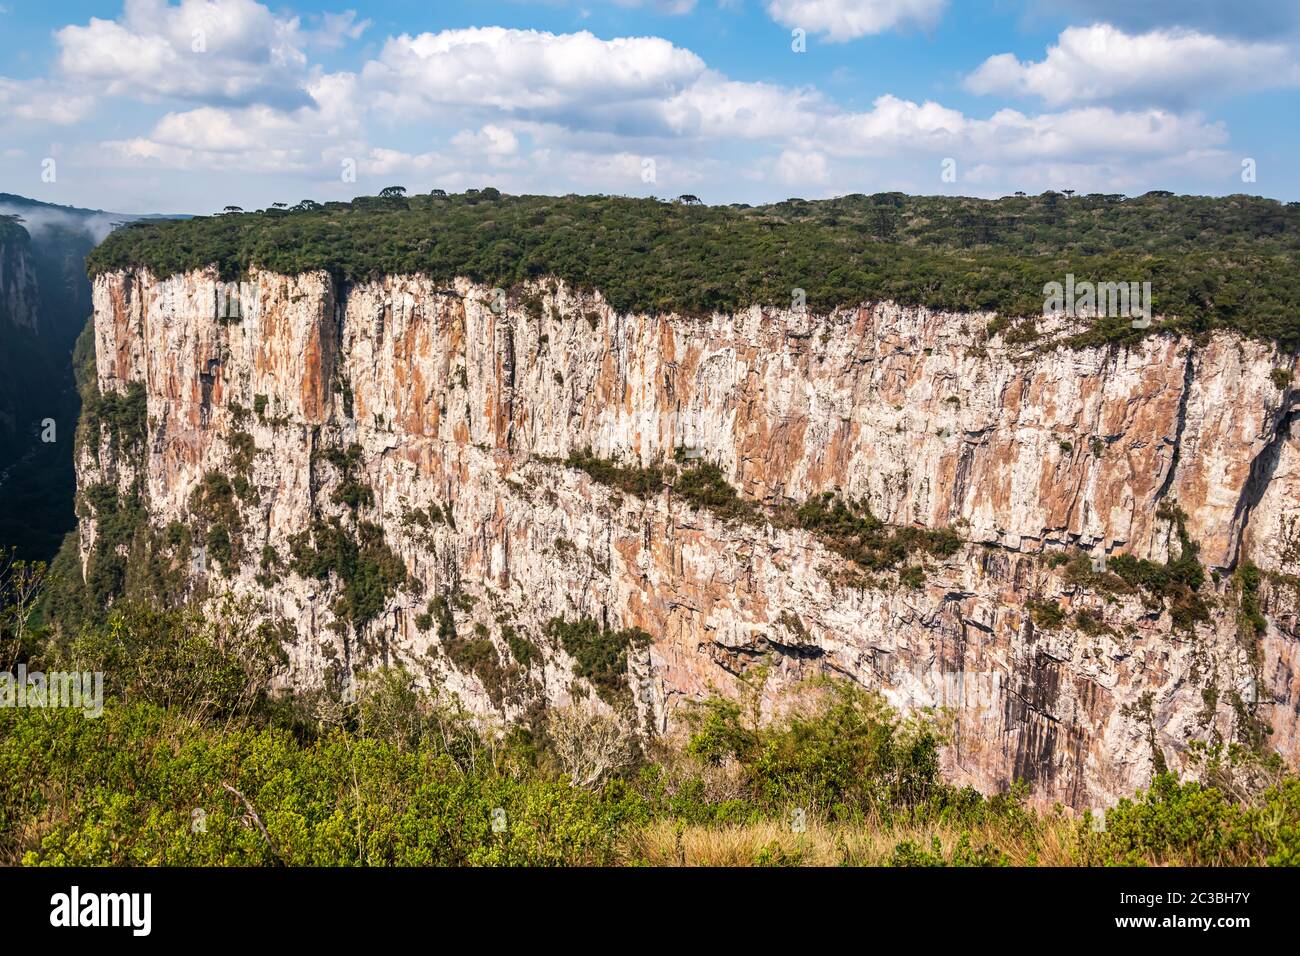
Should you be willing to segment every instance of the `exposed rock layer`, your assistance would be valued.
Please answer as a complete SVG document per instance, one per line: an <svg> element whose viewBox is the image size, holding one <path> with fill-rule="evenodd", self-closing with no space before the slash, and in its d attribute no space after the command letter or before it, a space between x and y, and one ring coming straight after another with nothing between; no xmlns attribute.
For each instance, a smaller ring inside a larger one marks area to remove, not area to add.
<svg viewBox="0 0 1300 956"><path fill-rule="evenodd" d="M1299 573L1300 449L1291 437L1294 360L1267 345L1219 334L1202 342L1156 334L1130 347L1018 349L985 334L989 317L874 305L818 316L758 308L705 321L614 313L596 296L546 282L494 311L495 293L461 280L451 290L414 276L338 289L326 275L253 274L232 307L212 273L157 278L145 272L100 275L94 289L100 389L144 383L149 415L146 453L129 461L106 444L81 453L80 484L141 482L154 528L194 523L193 496L208 475L240 471L247 434L255 448L238 514L233 568L195 560L194 587L251 593L294 629L292 682L307 686L378 662L400 663L479 708L518 718L532 702L564 700L574 687L570 658L542 634L547 619L583 615L652 634L653 645L633 652L628 674L642 722L667 731L692 700L760 683L767 703L807 677L836 674L885 691L900 707L949 706L954 721L945 758L954 777L989 790L1025 778L1039 799L1095 806L1145 784L1157 759L1178 764L1190 739L1248 739L1261 724L1288 757L1299 747L1295 592L1285 577ZM920 589L859 569L802 530L725 522L666 490L647 500L619 493L560 463L578 449L627 463L662 462L683 446L718 464L743 495L772 506L828 490L868 501L875 516L897 525L953 528L967 543L954 557L930 562ZM362 628L336 619L339 581L307 579L283 566L315 519L335 516L345 528L372 521L405 566L408 580ZM1048 556L1070 548L1163 561L1179 552L1170 509L1175 502L1215 581L1205 586L1210 619L1180 631L1160 602L1082 585ZM481 624L504 664L494 678L458 670L424 615L434 595L450 595L459 635ZM1269 626L1261 637L1242 624L1234 569L1248 558L1267 573L1260 595ZM510 664L506 627L542 648L543 664ZM354 472L324 462L325 450L356 445ZM1029 603L1057 601L1065 619L1036 624ZM1081 630L1072 614L1090 609L1103 626ZM94 544L94 515L82 521L83 552ZM370 489L353 512L345 486Z"/></svg>

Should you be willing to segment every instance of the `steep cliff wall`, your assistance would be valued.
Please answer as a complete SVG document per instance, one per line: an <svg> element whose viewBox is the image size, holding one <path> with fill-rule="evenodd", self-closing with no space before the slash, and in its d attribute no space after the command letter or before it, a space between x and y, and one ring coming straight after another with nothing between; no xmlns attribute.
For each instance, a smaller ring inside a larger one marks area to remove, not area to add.
<svg viewBox="0 0 1300 956"><path fill-rule="evenodd" d="M26 423L27 403L24 394L29 380L24 367L32 362L39 315L36 277L27 232L15 223L0 218L0 473L10 465L10 456L19 442L21 429Z"/></svg>
<svg viewBox="0 0 1300 956"><path fill-rule="evenodd" d="M610 629L641 628L652 641L629 645L626 700L609 700L660 733L674 727L691 700L758 687L768 707L806 678L834 674L885 691L899 706L948 708L948 771L987 790L1026 778L1040 799L1093 807L1144 784L1157 761L1179 764L1191 739L1235 739L1296 754L1299 698L1296 621L1300 452L1292 436L1294 359L1264 344L1221 333L1201 341L1155 334L1134 345L1081 350L1010 344L985 332L991 316L869 305L822 316L759 308L702 321L618 313L595 296L546 281L508 298L461 280L450 289L414 276L339 287L324 273L291 277L254 271L232 306L213 272L160 278L131 270L99 275L94 290L99 388L124 406L136 395L147 409L135 446L118 429L88 428L78 461L82 551L89 575L106 552L124 559L142 543L102 539L102 512L142 502L151 528L149 566L180 595L252 594L283 630L296 686L335 682L363 667L397 662L476 707L520 719L535 705L589 692L591 673L549 621L590 617ZM898 527L951 528L964 542L955 551L913 555L902 567L865 569L825 538L779 516L822 491L869 504L873 516ZM665 463L679 449L714 465L763 518L757 522L694 506L670 485L639 496L596 481L564 459L585 450L624 465ZM1196 549L1209 575L1197 592L1165 585ZM1122 577L1089 563L1100 555L1130 555Z"/></svg>
<svg viewBox="0 0 1300 956"><path fill-rule="evenodd" d="M31 254L30 241L25 230L15 224L0 221L0 320L16 327L36 331L38 321L37 302L38 293L35 269Z"/></svg>
<svg viewBox="0 0 1300 956"><path fill-rule="evenodd" d="M88 234L66 229L25 227L4 215L6 195L0 193L0 550L15 549L24 559L51 560L74 523L72 508L75 486L72 449L79 408L69 359L78 331L85 328L90 315L91 284L85 276L84 256L92 244Z"/></svg>

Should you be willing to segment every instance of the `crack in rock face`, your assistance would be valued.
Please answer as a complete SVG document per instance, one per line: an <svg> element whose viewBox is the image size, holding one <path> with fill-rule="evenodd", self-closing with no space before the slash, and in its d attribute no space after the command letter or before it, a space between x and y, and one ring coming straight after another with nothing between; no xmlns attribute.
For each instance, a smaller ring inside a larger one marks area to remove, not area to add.
<svg viewBox="0 0 1300 956"><path fill-rule="evenodd" d="M291 685L316 687L382 664L399 664L477 709L514 719L578 690L647 731L674 733L691 704L716 693L738 697L757 685L763 711L772 714L819 676L855 681L907 711L937 710L949 724L944 767L955 782L993 791L1025 779L1039 802L1094 807L1145 785L1158 761L1179 768L1193 739L1245 739L1261 727L1284 755L1297 755L1300 678L1294 581L1300 573L1300 450L1292 434L1294 397L1276 382L1295 362L1269 345L1219 333L1200 340L1156 333L1134 343L1081 349L1016 346L984 331L992 317L871 303L819 316L762 307L703 319L616 313L598 294L542 279L501 303L492 288L402 275L338 286L325 274L253 273L236 319L215 314L217 275L206 270L161 279L145 271L100 274L94 288L98 381L104 393L144 387L148 437L133 454L103 442L78 453L79 485L139 483L153 530L202 519L227 531L232 559L191 564L193 594L249 594L285 630ZM896 561L799 517L799 506L826 493L905 551ZM1207 575L1196 595L1157 594L1092 562L1123 560L1121 571L1164 566L1192 546ZM1236 569L1258 567L1266 631L1243 641ZM614 673L596 669L584 640L608 650ZM80 519L84 558L95 540L95 516ZM942 531L951 546L917 550L910 544ZM346 569L328 559L340 547L357 557Z"/></svg>

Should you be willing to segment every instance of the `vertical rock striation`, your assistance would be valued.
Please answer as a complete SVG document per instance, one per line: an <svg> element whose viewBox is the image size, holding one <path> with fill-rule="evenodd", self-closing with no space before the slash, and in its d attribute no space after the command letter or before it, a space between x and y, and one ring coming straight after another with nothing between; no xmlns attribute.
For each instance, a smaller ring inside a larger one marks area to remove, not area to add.
<svg viewBox="0 0 1300 956"><path fill-rule="evenodd" d="M495 312L493 289L402 275L341 287L324 274L253 273L231 300L212 271L158 278L144 271L99 275L94 290L99 387L107 395L143 388L148 425L137 454L93 434L79 452L79 484L141 497L153 538L192 595L250 594L284 630L295 686L327 685L365 667L398 663L476 707L515 719L588 686L547 621L591 616L609 629L642 628L653 642L629 649L627 709L647 727L670 732L692 700L757 686L771 708L810 677L839 676L882 691L903 708L944 707L951 728L945 759L954 778L990 790L1024 778L1038 799L1092 807L1145 784L1158 761L1179 765L1192 739L1245 740L1296 755L1299 696L1295 581L1300 580L1300 450L1292 437L1294 360L1266 344L1219 333L1201 340L1154 334L1132 345L1078 349L1016 346L986 332L990 317L881 304L841 309L826 317L759 307L703 320L617 313L599 298L552 281L526 288ZM878 519L903 528L952 529L963 541L954 553L911 562L919 573L867 572L817 535L774 516L824 491L867 504ZM576 451L630 465L668 462L680 448L714 465L768 520L743 521L691 505L670 486L639 498L563 464ZM1190 541L1208 573L1196 614L1090 566L1088 555L1128 555L1160 568L1183 552ZM96 508L84 506L80 539L88 567L95 549ZM1243 614L1243 597L1264 609L1262 633Z"/></svg>

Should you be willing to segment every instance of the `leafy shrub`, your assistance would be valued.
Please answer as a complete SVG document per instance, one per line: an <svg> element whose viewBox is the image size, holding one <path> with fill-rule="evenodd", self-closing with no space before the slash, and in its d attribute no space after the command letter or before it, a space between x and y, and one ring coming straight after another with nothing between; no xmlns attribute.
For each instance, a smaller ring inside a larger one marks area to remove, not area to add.
<svg viewBox="0 0 1300 956"><path fill-rule="evenodd" d="M1031 600L1026 603L1035 624L1046 629L1051 629L1061 626L1065 619L1065 614L1058 603L1054 601Z"/></svg>
<svg viewBox="0 0 1300 956"><path fill-rule="evenodd" d="M600 483L643 498L656 494L662 489L664 482L663 468L655 466L621 466L611 461L593 456L589 450L571 453L565 461L565 467L581 470Z"/></svg>
<svg viewBox="0 0 1300 956"><path fill-rule="evenodd" d="M229 575L236 571L242 556L242 520L234 486L226 476L216 471L208 471L190 496L190 507L205 527L205 543L210 557L220 566L224 574Z"/></svg>
<svg viewBox="0 0 1300 956"><path fill-rule="evenodd" d="M813 533L833 551L871 570L890 570L918 551L944 557L950 556L960 549L962 540L951 529L890 528L873 516L867 501L851 502L829 491L811 497L794 511L790 523Z"/></svg>
<svg viewBox="0 0 1300 956"><path fill-rule="evenodd" d="M791 714L783 725L746 726L740 706L724 701L709 701L696 718L696 726L687 751L712 765L734 760L741 769L750 798L761 807L775 811L794 805L839 821L873 815L888 819L894 812L928 803L944 787L939 777L938 754L939 738L926 726L900 720L880 697L843 684L831 685L824 703Z"/></svg>
<svg viewBox="0 0 1300 956"><path fill-rule="evenodd" d="M180 710L190 718L204 720L249 715L266 704L272 681L286 662L273 623L256 624L252 603L228 598L220 602L210 617L193 610L163 611L138 602L125 602L113 609L104 627L86 629L59 652L47 656L46 665L77 671L103 672L106 683L106 694Z"/></svg>
<svg viewBox="0 0 1300 956"><path fill-rule="evenodd" d="M929 851L910 841L903 841L895 846L890 863L893 867L997 867L1010 865L1009 857L988 842L978 847L973 846L969 834L963 833L950 855L944 852L939 837L933 837Z"/></svg>
<svg viewBox="0 0 1300 956"><path fill-rule="evenodd" d="M60 711L41 721L10 710L0 714L0 772L8 782L0 791L0 855L42 865L510 865L609 864L613 860L625 821L636 818L625 794L582 791L564 782L467 773L450 754L428 744L401 746L387 739L353 736L341 730L308 744L281 730L245 728L225 732L197 727L149 704L109 708L102 719L91 721ZM504 810L505 830L493 832L493 813ZM43 788L29 785L47 774L55 783ZM195 809L203 811L203 828L191 827Z"/></svg>
<svg viewBox="0 0 1300 956"><path fill-rule="evenodd" d="M636 628L609 630L592 618L583 617L570 622L557 616L546 623L544 631L547 636L557 641L574 660L574 674L588 680L602 699L613 705L628 688L627 673L629 649L651 643L651 636Z"/></svg>
<svg viewBox="0 0 1300 956"><path fill-rule="evenodd" d="M1179 554L1162 564L1125 554L1115 555L1108 560L1106 569L1132 587L1141 588L1156 601L1168 607L1175 628L1191 630L1196 623L1208 620L1210 611L1198 592L1205 580L1204 568L1199 561L1199 546L1190 539L1185 527L1185 514L1175 505L1165 503L1157 513L1159 517L1172 522L1179 541Z"/></svg>
<svg viewBox="0 0 1300 956"><path fill-rule="evenodd" d="M534 642L525 636L518 633L513 626L506 624L501 627L502 636L512 655L518 663L526 668L530 667L541 660L541 652Z"/></svg>
<svg viewBox="0 0 1300 956"><path fill-rule="evenodd" d="M1086 863L1112 862L1135 865L1170 862L1190 866L1240 865L1265 859L1270 865L1295 865L1300 862L1300 779L1286 778L1247 802L1234 802L1224 790L1194 782L1180 782L1173 774L1158 774L1150 788L1131 799L1124 799L1104 814L1104 828L1097 832L1090 824L1081 828L1080 838Z"/></svg>
<svg viewBox="0 0 1300 956"><path fill-rule="evenodd" d="M750 523L760 520L760 513L754 503L741 497L728 482L721 469L713 463L701 461L694 466L682 469L673 484L673 492L684 499L694 508L708 510L723 520Z"/></svg>
<svg viewBox="0 0 1300 956"><path fill-rule="evenodd" d="M324 450L320 457L331 464L339 473L340 481L332 496L332 501L336 504L344 505L355 512L360 506L372 506L374 502L373 490L356 476L364 451L361 446L354 443L345 450L331 447Z"/></svg>
<svg viewBox="0 0 1300 956"><path fill-rule="evenodd" d="M304 531L290 540L291 568L299 576L327 580L332 574L342 582L343 592L334 603L334 613L340 620L360 629L382 611L387 601L407 579L406 566L387 544L381 527L369 522L357 522L354 534L345 529L337 517L327 520L314 520L310 533Z"/></svg>

